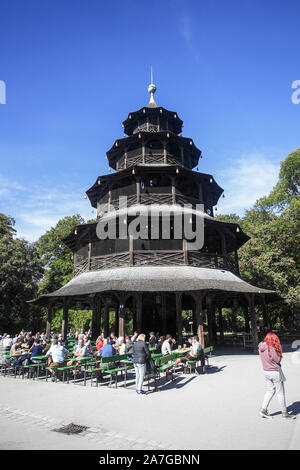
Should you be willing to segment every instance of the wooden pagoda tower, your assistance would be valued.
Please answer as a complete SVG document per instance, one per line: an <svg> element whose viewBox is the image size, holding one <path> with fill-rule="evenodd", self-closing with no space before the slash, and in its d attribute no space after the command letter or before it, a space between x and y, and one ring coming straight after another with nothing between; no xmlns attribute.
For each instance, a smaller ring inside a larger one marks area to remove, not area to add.
<svg viewBox="0 0 300 470"><path fill-rule="evenodd" d="M74 254L74 277L70 282L55 292L40 297L33 302L48 306L47 330L49 334L51 318L56 308L63 308L63 319L62 332L66 336L69 309L92 308L92 332L94 337L98 336L101 327L105 334L109 335L109 314L112 309L115 313L115 333L119 335L131 334L125 330L125 318L129 311L133 316L133 328L140 332L158 331L162 334L172 333L182 345L182 310L193 310L193 332L198 334L204 343L203 324L207 324L208 336L207 343L215 344L218 329L222 338L223 331L221 307L244 308L246 331L251 327L254 344L258 341L254 306L279 299L275 292L255 287L242 280L239 275L238 250L249 238L237 224L218 221L214 217L214 208L223 192L212 175L193 170L201 157L201 152L196 146L193 139L181 136L183 124L177 113L157 105L154 100L155 86L152 82L149 87L150 103L136 112L131 112L123 123L124 132L127 137L116 140L107 154L109 165L116 172L98 177L93 185L86 193L92 206L97 209L97 222L77 226L63 241ZM197 204L202 204L204 221L204 246L198 250L189 250L184 235L179 239L172 236L172 222L170 238L165 239L160 231L159 236L135 239L131 237L101 240L97 235L98 220L114 219L118 233L126 228L137 213L147 213L150 204L159 220L168 212L173 216L188 211L191 225L197 215ZM120 204L120 197L127 197L127 211Z"/></svg>

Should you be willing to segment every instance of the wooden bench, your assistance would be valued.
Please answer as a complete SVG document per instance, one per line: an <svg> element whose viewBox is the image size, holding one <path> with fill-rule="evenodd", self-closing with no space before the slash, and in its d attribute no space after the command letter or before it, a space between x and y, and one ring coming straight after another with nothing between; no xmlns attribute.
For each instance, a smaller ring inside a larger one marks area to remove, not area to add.
<svg viewBox="0 0 300 470"><path fill-rule="evenodd" d="M98 375L108 374L110 377L109 387L113 387L113 377L115 380L114 384L117 389L118 382L118 375L120 372L122 376L124 372L125 381L124 384L126 388L127 372L128 370L134 368L132 361L128 361L128 353L121 355L116 355L103 358L99 361L100 365L99 367L86 368L84 371L84 383L86 383L86 378L87 374L91 374L91 386L93 379L93 375L97 376ZM96 382L96 386L98 386L98 379ZM114 364L119 363L121 364Z"/></svg>
<svg viewBox="0 0 300 470"><path fill-rule="evenodd" d="M201 363L201 359L204 359L204 369L205 367L205 361L208 368L209 366L209 357L211 357L212 356L213 346L209 346L209 347L204 348L204 350L200 352L195 359L186 361L186 366L189 370L189 373L192 373L192 369L194 369L194 372L198 374L199 375L197 368L197 367L200 361Z"/></svg>

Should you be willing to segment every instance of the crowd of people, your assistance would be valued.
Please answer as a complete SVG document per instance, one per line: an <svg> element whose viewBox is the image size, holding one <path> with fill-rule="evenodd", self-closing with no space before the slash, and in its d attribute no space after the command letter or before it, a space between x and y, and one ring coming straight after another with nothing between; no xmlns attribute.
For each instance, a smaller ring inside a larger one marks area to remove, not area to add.
<svg viewBox="0 0 300 470"><path fill-rule="evenodd" d="M45 355L47 359L47 365L53 368L73 365L74 359L78 358L78 366L81 358L95 357L100 371L99 380L103 379L101 372L101 359L113 356L117 354L121 355L128 354L128 359L133 361L136 375L136 394L144 394L142 386L151 356L150 348L155 349L155 353L165 356L170 355L176 344L175 339L169 334L160 337L159 333L150 332L147 343L145 334L140 334L136 331L130 336L117 336L112 331L109 337L105 337L104 333L100 334L96 340L95 347L96 351L93 350L90 330L83 332L83 330L74 332L70 329L65 340L61 334L50 333L50 338L46 338L46 333L38 332L34 335L30 332L23 331L13 336L6 334L0 335L0 349L1 353L0 363L13 366L17 368L29 364L39 363ZM187 353L176 361L176 365L183 364L188 360L201 356L201 366L206 366L202 362L201 354L202 350L197 336L187 339ZM71 351L68 345L70 339L74 344Z"/></svg>

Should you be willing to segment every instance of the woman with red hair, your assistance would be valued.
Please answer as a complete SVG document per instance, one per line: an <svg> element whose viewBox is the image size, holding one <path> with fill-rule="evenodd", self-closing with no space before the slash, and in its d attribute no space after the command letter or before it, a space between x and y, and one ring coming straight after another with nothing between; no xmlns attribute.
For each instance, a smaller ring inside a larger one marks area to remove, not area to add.
<svg viewBox="0 0 300 470"><path fill-rule="evenodd" d="M276 392L282 412L282 417L285 419L295 419L296 415L292 415L287 412L285 395L284 384L285 378L281 368L282 350L279 338L275 333L270 332L266 336L263 342L259 344L258 348L264 372L265 379L267 383L267 390L265 394L260 414L264 418L273 418L268 413L268 407L271 400Z"/></svg>

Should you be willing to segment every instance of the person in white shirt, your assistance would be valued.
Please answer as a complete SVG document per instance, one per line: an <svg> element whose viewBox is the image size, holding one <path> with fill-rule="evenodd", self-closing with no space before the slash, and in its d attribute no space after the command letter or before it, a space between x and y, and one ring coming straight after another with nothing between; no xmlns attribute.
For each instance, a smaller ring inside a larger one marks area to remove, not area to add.
<svg viewBox="0 0 300 470"><path fill-rule="evenodd" d="M172 337L169 333L168 335L167 333L166 338L162 345L161 350L162 355L165 356L171 354L172 350L171 349Z"/></svg>
<svg viewBox="0 0 300 470"><path fill-rule="evenodd" d="M13 339L9 337L11 336L10 335L6 335L6 337L4 338L2 343L4 348L9 348L11 347L13 343Z"/></svg>
<svg viewBox="0 0 300 470"><path fill-rule="evenodd" d="M119 337L118 340L118 344L119 354L121 355L126 353L126 345L124 341L124 337Z"/></svg>
<svg viewBox="0 0 300 470"><path fill-rule="evenodd" d="M190 360L190 361L194 360L199 357L199 360L201 357L201 366L203 366L202 361L201 355L202 351L202 347L197 336L195 336L192 338L190 351L189 351L183 356L177 359L176 360L176 366L180 364L180 363L184 364L188 361Z"/></svg>
<svg viewBox="0 0 300 470"><path fill-rule="evenodd" d="M67 352L68 352L66 348L59 344L57 339L54 339L52 344L49 350L47 351L46 356L48 356L52 358L52 363L51 361L50 366L58 366L56 365L62 366L64 363L65 357Z"/></svg>

